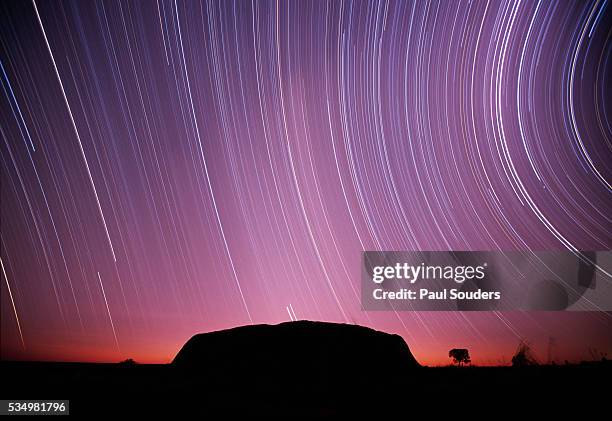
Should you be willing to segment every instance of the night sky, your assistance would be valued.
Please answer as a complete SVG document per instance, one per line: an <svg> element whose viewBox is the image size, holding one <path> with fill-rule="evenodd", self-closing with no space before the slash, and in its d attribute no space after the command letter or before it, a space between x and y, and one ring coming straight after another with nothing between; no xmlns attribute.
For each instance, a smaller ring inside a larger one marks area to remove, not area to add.
<svg viewBox="0 0 612 421"><path fill-rule="evenodd" d="M550 344L556 361L588 359L606 352L612 357L612 317L609 313L433 312L363 312L360 303L360 262L362 250L604 250L612 248L612 8L610 1L369 1L120 1L5 1L0 2L1 254L1 354L3 359L114 361L130 357L141 362L168 362L192 334L252 323L277 323L298 318L360 324L402 335L421 364L445 364L450 347L467 347L475 364L507 363L520 340L527 339L541 360L546 360Z"/></svg>

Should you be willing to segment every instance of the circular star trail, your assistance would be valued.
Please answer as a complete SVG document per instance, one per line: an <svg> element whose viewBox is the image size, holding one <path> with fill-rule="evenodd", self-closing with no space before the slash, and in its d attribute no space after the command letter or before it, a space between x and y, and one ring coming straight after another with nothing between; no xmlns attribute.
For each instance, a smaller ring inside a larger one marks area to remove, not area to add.
<svg viewBox="0 0 612 421"><path fill-rule="evenodd" d="M168 361L191 334L246 324L311 319L361 324L402 335L421 363L445 363L448 348L467 347L478 364L506 362L520 339L527 338L542 355L552 336L558 345L558 358L581 359L590 347L612 353L609 313L471 313L363 312L359 300L361 250L606 250L612 248L612 9L608 1L330 1L104 1L3 1L0 5L0 101L2 296L2 358L17 359Z"/></svg>

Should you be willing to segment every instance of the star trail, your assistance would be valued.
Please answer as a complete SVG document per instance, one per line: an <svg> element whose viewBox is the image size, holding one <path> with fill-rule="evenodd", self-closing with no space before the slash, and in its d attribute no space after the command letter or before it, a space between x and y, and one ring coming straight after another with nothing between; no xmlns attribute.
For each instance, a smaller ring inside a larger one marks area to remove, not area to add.
<svg viewBox="0 0 612 421"><path fill-rule="evenodd" d="M362 250L608 250L612 248L612 12L609 1L183 1L1 1L0 5L0 133L1 167L2 359L113 361L129 357L142 362L167 362L191 334L248 324L307 319L361 324L402 335L422 364L446 363L448 348L469 347L473 360L484 365L507 361L520 339L528 339L542 356L554 336L559 359L580 359L591 349L612 353L612 317L606 312L365 312L360 303L360 262Z"/></svg>

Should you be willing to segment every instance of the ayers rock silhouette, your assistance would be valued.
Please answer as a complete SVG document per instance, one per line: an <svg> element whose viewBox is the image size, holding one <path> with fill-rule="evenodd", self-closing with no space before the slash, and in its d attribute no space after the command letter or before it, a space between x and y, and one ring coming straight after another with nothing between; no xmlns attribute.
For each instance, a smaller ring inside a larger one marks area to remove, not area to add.
<svg viewBox="0 0 612 421"><path fill-rule="evenodd" d="M342 389L346 392L367 386L369 390L388 387L390 383L402 382L409 378L410 372L420 366L413 356L404 340L398 335L383 333L363 326L309 321L299 321L270 325L254 325L195 335L183 347L171 364L183 374L201 378L208 387L227 387L234 391L238 388L266 390L318 390L324 393Z"/></svg>

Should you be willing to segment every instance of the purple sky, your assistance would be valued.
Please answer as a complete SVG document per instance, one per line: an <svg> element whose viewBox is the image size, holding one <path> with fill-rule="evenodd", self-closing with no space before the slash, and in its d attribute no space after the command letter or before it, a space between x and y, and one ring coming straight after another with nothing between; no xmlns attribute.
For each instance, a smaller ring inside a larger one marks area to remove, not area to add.
<svg viewBox="0 0 612 421"><path fill-rule="evenodd" d="M552 337L554 359L581 359L612 350L612 316L604 313L460 313L362 312L359 297L361 250L611 249L612 113L612 30L610 5L602 1L405 2L161 1L132 2L4 1L0 3L1 123L2 359L27 359L168 361L191 334L251 323L275 323L297 318L362 324L403 336L421 363L446 364L448 348L468 347L476 364L507 363L520 339L527 339L544 360Z"/></svg>

